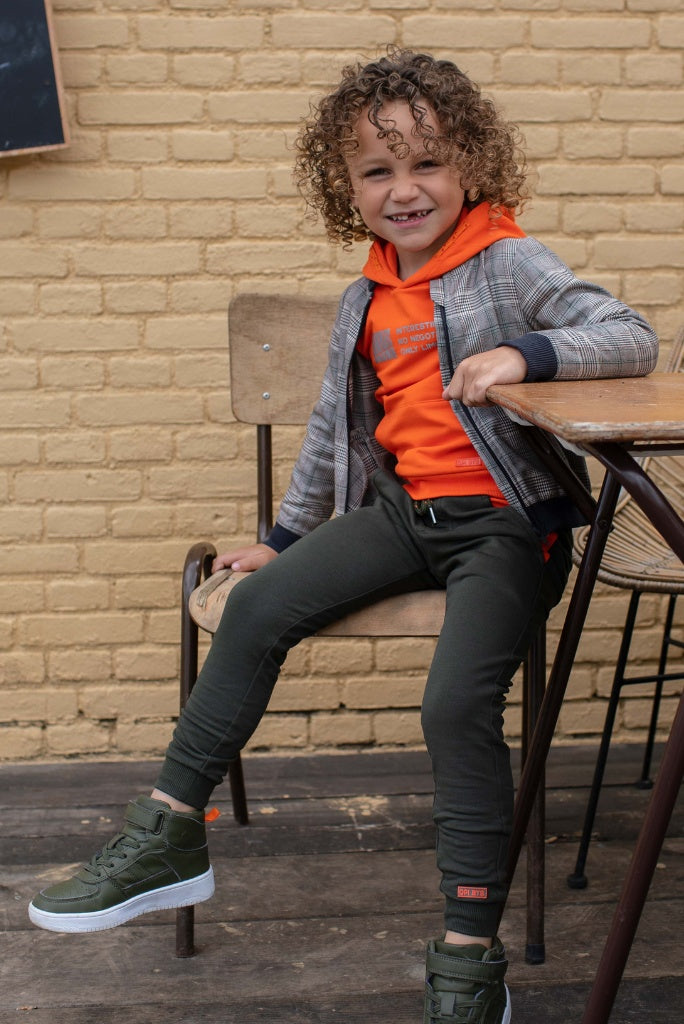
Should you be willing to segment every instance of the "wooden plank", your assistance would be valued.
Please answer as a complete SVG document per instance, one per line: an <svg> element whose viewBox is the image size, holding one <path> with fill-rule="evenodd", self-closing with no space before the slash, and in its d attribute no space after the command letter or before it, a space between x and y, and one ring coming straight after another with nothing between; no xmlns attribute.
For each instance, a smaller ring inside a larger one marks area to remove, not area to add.
<svg viewBox="0 0 684 1024"><path fill-rule="evenodd" d="M560 381L501 385L488 389L488 398L520 417L571 442L611 441L626 442L634 440L652 441L684 440L684 375L655 373L643 378L621 378L605 380Z"/></svg>

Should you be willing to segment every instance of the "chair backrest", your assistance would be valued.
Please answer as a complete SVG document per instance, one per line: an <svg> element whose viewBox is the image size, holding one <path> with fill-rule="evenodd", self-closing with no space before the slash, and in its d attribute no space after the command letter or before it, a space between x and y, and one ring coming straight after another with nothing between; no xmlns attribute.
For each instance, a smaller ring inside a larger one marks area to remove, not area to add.
<svg viewBox="0 0 684 1024"><path fill-rule="evenodd" d="M232 409L238 421L258 425L305 424L320 392L321 382L327 361L328 343L338 304L336 299L245 293L236 297L229 306L229 341Z"/></svg>

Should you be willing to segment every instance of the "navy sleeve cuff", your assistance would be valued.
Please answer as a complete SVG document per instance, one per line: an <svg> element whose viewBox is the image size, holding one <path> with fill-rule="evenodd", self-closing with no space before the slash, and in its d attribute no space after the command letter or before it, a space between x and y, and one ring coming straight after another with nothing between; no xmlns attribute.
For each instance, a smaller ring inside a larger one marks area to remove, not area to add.
<svg viewBox="0 0 684 1024"><path fill-rule="evenodd" d="M558 362L552 344L544 334L534 332L526 334L517 338L500 343L497 347L508 346L517 349L523 356L527 363L527 374L524 382L532 382L550 380L554 379L558 368Z"/></svg>
<svg viewBox="0 0 684 1024"><path fill-rule="evenodd" d="M276 522L268 535L263 542L277 552L280 553L300 539L301 536L289 530Z"/></svg>

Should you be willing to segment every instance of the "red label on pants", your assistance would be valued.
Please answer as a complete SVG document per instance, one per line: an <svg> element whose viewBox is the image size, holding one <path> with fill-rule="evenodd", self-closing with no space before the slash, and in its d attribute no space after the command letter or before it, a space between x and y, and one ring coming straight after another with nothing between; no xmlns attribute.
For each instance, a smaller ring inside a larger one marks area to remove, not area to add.
<svg viewBox="0 0 684 1024"><path fill-rule="evenodd" d="M457 897L461 899L487 899L488 895L488 887L462 886L461 884L457 889Z"/></svg>

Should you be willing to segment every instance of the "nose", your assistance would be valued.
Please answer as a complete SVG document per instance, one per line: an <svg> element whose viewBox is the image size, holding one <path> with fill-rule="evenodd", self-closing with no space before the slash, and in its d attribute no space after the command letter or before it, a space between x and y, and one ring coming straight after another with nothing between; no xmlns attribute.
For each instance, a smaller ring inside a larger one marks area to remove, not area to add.
<svg viewBox="0 0 684 1024"><path fill-rule="evenodd" d="M392 184L391 195L392 200L398 203L405 203L413 201L419 193L419 186L410 173L396 174Z"/></svg>

